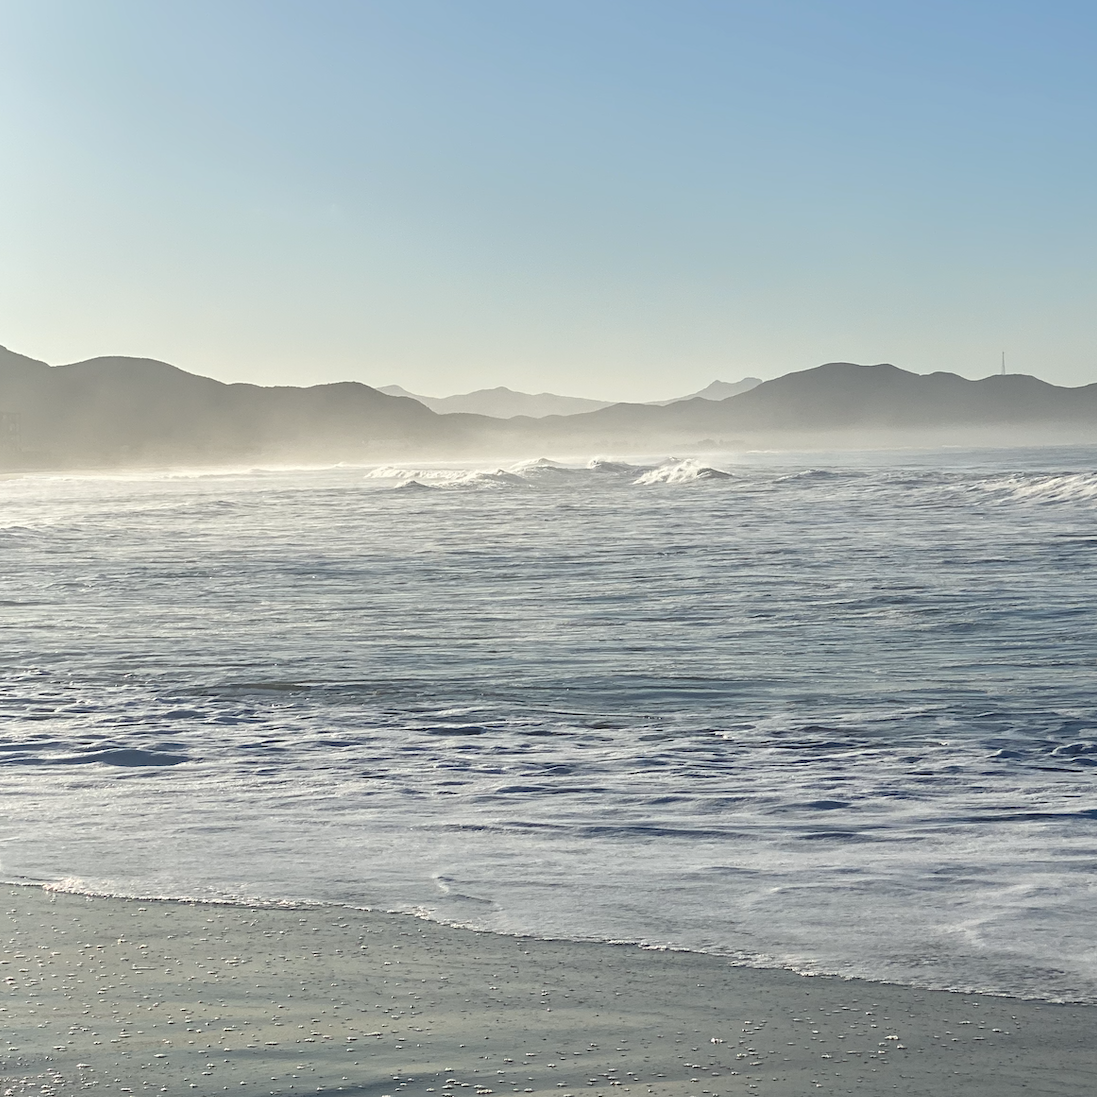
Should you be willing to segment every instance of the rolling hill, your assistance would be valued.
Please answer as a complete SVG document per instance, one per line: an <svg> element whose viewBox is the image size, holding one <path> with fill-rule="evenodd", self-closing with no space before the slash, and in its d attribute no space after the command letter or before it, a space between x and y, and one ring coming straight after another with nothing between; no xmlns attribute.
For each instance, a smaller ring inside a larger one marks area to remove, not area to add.
<svg viewBox="0 0 1097 1097"><path fill-rule="evenodd" d="M0 463L7 468L152 466L265 462L372 462L404 457L530 456L765 446L962 443L1097 440L1097 385L1065 389L1025 375L996 375L973 381L948 373L917 375L887 364L831 363L766 381L720 401L697 396L662 405L618 403L578 414L498 418L464 413L438 414L416 400L351 382L297 388L222 383L152 359L104 357L57 367L0 348Z"/></svg>
<svg viewBox="0 0 1097 1097"><path fill-rule="evenodd" d="M0 409L18 437L6 448L19 450L24 462L37 465L103 465L241 461L256 459L346 459L423 440L458 443L460 431L413 400L384 395L367 386L351 382L302 388L229 384L191 374L163 362L141 358L103 357L57 367L0 348Z"/></svg>

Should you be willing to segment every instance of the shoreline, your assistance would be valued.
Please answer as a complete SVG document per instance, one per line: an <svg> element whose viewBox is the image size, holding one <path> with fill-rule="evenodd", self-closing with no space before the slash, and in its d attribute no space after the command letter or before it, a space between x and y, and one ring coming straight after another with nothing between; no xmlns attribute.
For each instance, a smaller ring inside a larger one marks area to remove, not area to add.
<svg viewBox="0 0 1097 1097"><path fill-rule="evenodd" d="M0 1092L6 1097L96 1089L135 1093L360 1094L376 1097L458 1094L556 1094L560 1097L731 1097L738 1094L800 1095L817 1091L833 1094L1085 1094L1097 1091L1096 1005L1057 1004L741 966L715 955L610 943L545 940L454 928L417 917L319 905L275 906L177 900L108 898L5 883L2 1018L8 1041L0 1050Z"/></svg>
<svg viewBox="0 0 1097 1097"><path fill-rule="evenodd" d="M764 972L782 972L805 978L829 979L866 986L892 986L920 993L939 993L974 996L1037 1004L1097 1007L1097 999L1056 997L1017 993L1010 990L934 985L820 969L820 965L782 963L771 957L715 948L703 949L669 943L652 943L646 939L546 936L531 932L495 929L437 918L427 911L363 907L335 900L238 898L127 894L64 886L62 882L0 878L0 888L27 888L53 894L108 901L116 900L146 904L175 904L191 907L243 908L256 911L334 911L355 915L403 918L461 932L565 946L572 945L634 948L646 952L682 953L706 958L734 968Z"/></svg>

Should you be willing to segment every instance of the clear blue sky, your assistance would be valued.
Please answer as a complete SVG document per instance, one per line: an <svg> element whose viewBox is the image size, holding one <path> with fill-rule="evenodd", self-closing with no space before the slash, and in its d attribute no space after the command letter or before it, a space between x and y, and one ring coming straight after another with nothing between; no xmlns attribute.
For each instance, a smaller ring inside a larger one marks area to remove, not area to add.
<svg viewBox="0 0 1097 1097"><path fill-rule="evenodd" d="M295 384L350 378L438 395L488 385L621 398L659 398L750 373L768 377L837 358L980 376L995 371L1004 348L1010 368L1069 385L1097 379L1097 3L955 0L0 0L0 344L57 363L109 352L153 356L223 379Z"/></svg>

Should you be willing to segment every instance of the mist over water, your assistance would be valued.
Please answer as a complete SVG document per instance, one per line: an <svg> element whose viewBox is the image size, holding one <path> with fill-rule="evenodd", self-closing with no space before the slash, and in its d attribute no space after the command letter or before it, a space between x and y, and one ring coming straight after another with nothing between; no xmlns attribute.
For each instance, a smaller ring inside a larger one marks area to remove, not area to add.
<svg viewBox="0 0 1097 1097"><path fill-rule="evenodd" d="M13 478L0 483L3 681L0 696L0 875L110 893L238 899L303 899L414 911L482 928L556 936L623 939L725 952L749 962L940 986L1097 1001L1097 715L1095 711L1097 454L1093 449L824 456L767 454L649 463L602 460L583 468L541 461L497 467L401 467L156 476Z"/></svg>

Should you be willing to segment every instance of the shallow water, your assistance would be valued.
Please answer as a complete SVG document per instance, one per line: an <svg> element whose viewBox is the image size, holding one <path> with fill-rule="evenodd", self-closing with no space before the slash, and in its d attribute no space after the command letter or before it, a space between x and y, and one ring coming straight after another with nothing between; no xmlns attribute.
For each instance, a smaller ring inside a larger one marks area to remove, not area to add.
<svg viewBox="0 0 1097 1097"><path fill-rule="evenodd" d="M114 894L311 900L407 910L478 927L554 936L623 939L726 952L749 962L939 986L1097 1001L1097 715L1095 711L1097 451L1048 450L879 455L724 455L707 462L601 462L588 469L534 463L498 469L349 469L163 476L15 478L0 483L0 714L0 875Z"/></svg>

